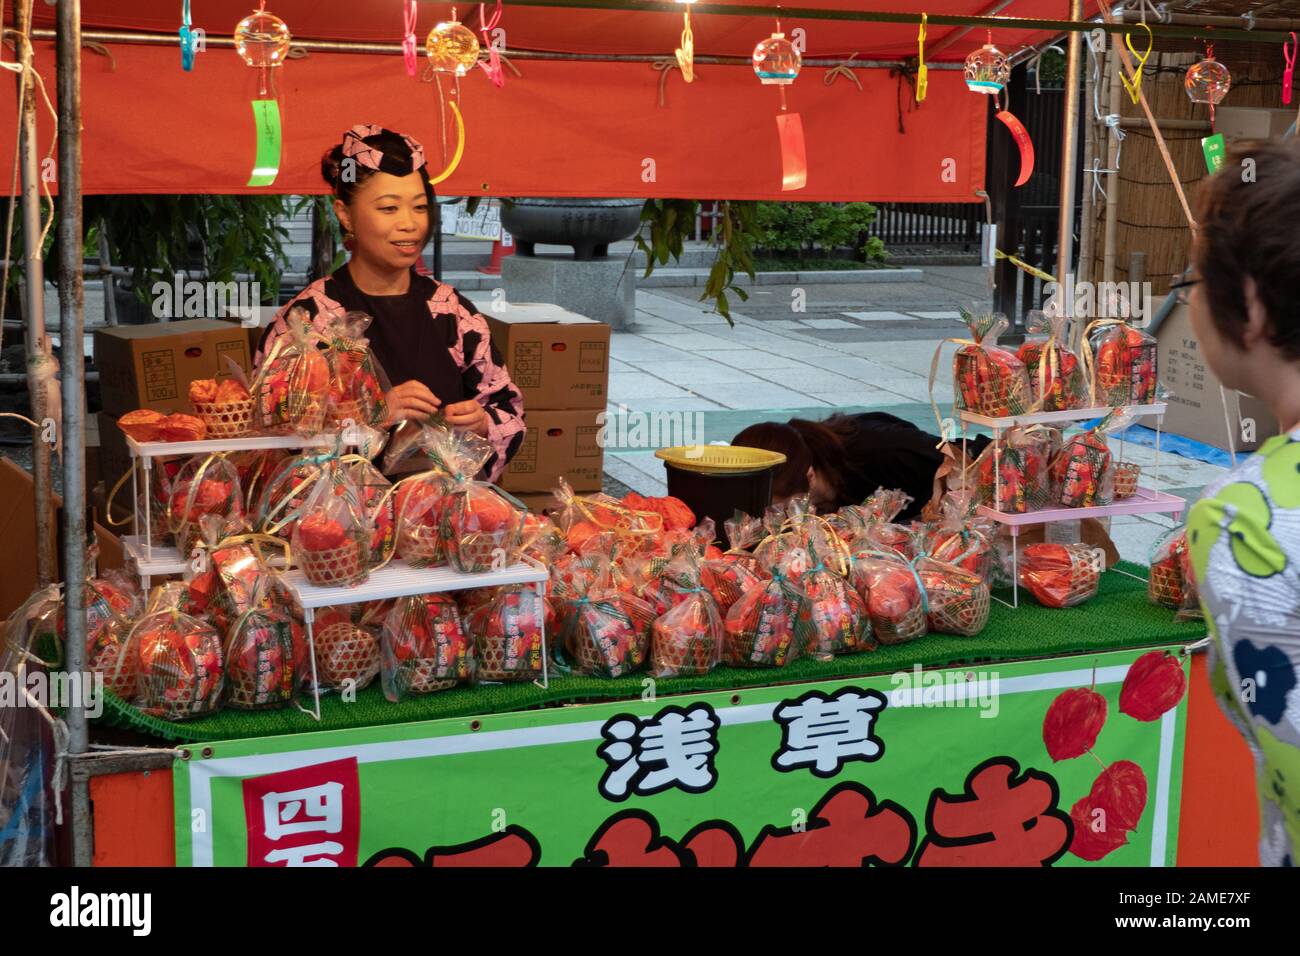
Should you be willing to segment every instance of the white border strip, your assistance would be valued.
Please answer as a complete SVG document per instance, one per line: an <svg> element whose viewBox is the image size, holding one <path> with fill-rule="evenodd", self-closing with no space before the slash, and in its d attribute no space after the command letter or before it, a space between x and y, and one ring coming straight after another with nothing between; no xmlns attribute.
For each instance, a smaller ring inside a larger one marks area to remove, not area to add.
<svg viewBox="0 0 1300 956"><path fill-rule="evenodd" d="M358 764L597 740L605 720L556 724L540 727L485 732L278 753L191 761L187 764L191 806L207 824L203 831L192 833L192 866L214 866L212 796L211 782L214 777L252 777L356 756ZM1176 708L1163 715L1152 844L1152 866L1162 866L1167 843L1168 809L1176 713ZM1086 668L998 680L999 695L1069 688L1093 684L1094 669ZM777 702L723 708L717 711L721 725L736 725L770 721ZM945 685L945 701L972 699L989 684L980 680ZM926 688L894 689L887 693L890 707L911 707L921 705ZM1121 683L1129 668L1127 664L1100 668L1094 671L1097 685ZM630 708L643 702L625 701ZM851 679L842 682L844 686L854 686ZM964 668L946 668L938 673ZM822 684L837 684L841 681L827 681Z"/></svg>

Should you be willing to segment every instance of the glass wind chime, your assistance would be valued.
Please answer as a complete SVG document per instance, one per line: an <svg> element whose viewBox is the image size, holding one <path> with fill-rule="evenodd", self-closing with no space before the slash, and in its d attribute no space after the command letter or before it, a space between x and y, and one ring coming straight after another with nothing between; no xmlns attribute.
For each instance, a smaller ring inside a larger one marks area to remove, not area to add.
<svg viewBox="0 0 1300 956"><path fill-rule="evenodd" d="M970 53L966 58L964 68L964 79L969 90L976 93L991 96L998 108L994 116L1010 130L1018 148L1020 157L1020 171L1015 186L1023 186L1032 175L1035 162L1034 148L1028 132L1022 123L1000 100L1011 75L1011 68L1007 58L993 43L989 31L984 45Z"/></svg>
<svg viewBox="0 0 1300 956"><path fill-rule="evenodd" d="M1214 58L1213 44L1207 44L1206 58L1190 67L1185 76L1184 85L1187 93L1193 103L1208 104L1210 113L1211 132L1214 132L1215 114L1215 107L1228 94L1231 84L1231 78L1228 69Z"/></svg>
<svg viewBox="0 0 1300 956"><path fill-rule="evenodd" d="M680 40L680 45L675 51L675 57L684 81L689 84L694 81L694 38L691 24L690 5L697 0L677 0L677 2L685 5L683 29Z"/></svg>
<svg viewBox="0 0 1300 956"><path fill-rule="evenodd" d="M463 118L457 102L460 91L459 80L470 72L479 61L480 45L476 34L456 19L456 8L452 7L450 20L436 24L426 38L425 49L436 85L439 104L439 131L442 156L446 168L430 181L439 184L453 173L462 158L465 138ZM451 160L447 158L446 113L447 104L451 109L456 129L457 141ZM445 96L442 85L442 75L451 76L453 87L450 99Z"/></svg>
<svg viewBox="0 0 1300 956"><path fill-rule="evenodd" d="M776 115L782 159L782 187L784 191L799 190L807 185L807 167L805 137L800 114L788 112L785 88L793 83L801 69L801 56L798 50L785 36L778 20L773 34L756 45L752 55L753 68L762 85L776 85L779 91L781 112Z"/></svg>
<svg viewBox="0 0 1300 956"><path fill-rule="evenodd" d="M282 66L289 51L292 37L288 27L281 18L265 10L265 0L261 1L257 10L236 24L233 35L236 52L247 65L255 69L258 75L258 94L251 102L257 134L257 148L254 166L247 186L266 186L274 183L280 167L282 138L280 109L274 90L274 70Z"/></svg>

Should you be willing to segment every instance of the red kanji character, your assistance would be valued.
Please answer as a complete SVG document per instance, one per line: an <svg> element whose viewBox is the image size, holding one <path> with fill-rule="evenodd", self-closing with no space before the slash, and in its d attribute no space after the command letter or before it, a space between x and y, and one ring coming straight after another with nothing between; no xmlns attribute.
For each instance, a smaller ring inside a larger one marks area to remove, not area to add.
<svg viewBox="0 0 1300 956"><path fill-rule="evenodd" d="M607 819L596 832L588 844L583 858L574 862L578 866L650 867L733 867L739 864L744 842L732 826L721 821L710 821L691 830L680 843L660 835L657 818L641 809L619 812Z"/></svg>
<svg viewBox="0 0 1300 956"><path fill-rule="evenodd" d="M422 860L409 850L398 848L387 849L373 855L363 865L369 867L493 867L513 868L536 866L540 857L540 845L529 831L516 825L511 825L501 832L467 843L441 847L430 847Z"/></svg>
<svg viewBox="0 0 1300 956"><path fill-rule="evenodd" d="M841 783L828 791L812 812L804 829L764 827L754 842L748 857L749 866L860 867L867 865L899 865L907 859L915 842L916 832L915 822L903 807L887 800L877 804L871 791L857 783Z"/></svg>
<svg viewBox="0 0 1300 956"><path fill-rule="evenodd" d="M1059 791L1053 777L1031 769L1019 776L1019 763L1008 757L996 757L982 763L967 776L964 796L952 797L939 788L933 791L927 813L927 833L915 860L918 866L1040 866L1052 864L1064 854L1070 844L1072 829L1068 815L1058 808Z"/></svg>

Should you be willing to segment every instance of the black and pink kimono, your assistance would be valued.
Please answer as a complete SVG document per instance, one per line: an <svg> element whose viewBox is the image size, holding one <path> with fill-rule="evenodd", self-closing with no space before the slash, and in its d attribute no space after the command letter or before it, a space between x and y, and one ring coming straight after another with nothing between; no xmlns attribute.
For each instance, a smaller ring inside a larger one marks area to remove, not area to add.
<svg viewBox="0 0 1300 956"><path fill-rule="evenodd" d="M522 395L511 379L498 350L493 346L487 322L468 299L447 284L412 271L408 292L400 295L371 296L356 287L345 264L331 275L311 284L280 310L262 338L255 362L259 367L278 336L288 332L284 319L292 308L302 307L322 330L327 316L352 311L364 312L374 318L367 334L372 352L392 386L418 379L434 393L444 406L474 398L486 409L490 422L487 438L496 452L483 469L488 480L496 482L522 443L526 432Z"/></svg>

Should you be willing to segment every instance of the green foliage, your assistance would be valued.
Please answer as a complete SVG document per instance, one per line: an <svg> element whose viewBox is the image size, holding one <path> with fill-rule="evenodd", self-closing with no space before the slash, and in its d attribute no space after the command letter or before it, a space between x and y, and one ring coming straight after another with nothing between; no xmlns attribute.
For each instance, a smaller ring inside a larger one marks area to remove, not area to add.
<svg viewBox="0 0 1300 956"><path fill-rule="evenodd" d="M281 272L289 263L282 244L290 234L276 220L289 214L296 205L286 196L178 195L85 196L83 219L90 227L102 222L107 225L113 264L131 269L134 293L142 303L147 303L154 281L169 281L175 273L202 267L211 281L232 281L237 273L249 274L261 287L263 303L277 302Z"/></svg>
<svg viewBox="0 0 1300 956"><path fill-rule="evenodd" d="M733 324L727 292L733 292L744 302L749 295L735 283L736 272L743 272L754 278L753 249L761 233L754 201L720 201L713 239L717 254L699 301L713 301L715 310ZM640 220L649 226L648 233L644 226L635 239L636 247L647 255L645 278L652 274L656 265L666 265L669 259L679 260L686 240L694 235L695 224L701 203L695 200L668 200L648 199L643 208Z"/></svg>
<svg viewBox="0 0 1300 956"><path fill-rule="evenodd" d="M839 248L848 248L860 252L868 259L883 259L883 243L877 238L868 239L865 234L877 217L877 209L869 203L783 203L761 202L758 206L758 221L762 233L758 243L761 249L774 254L794 252L801 258L810 253L828 254Z"/></svg>

